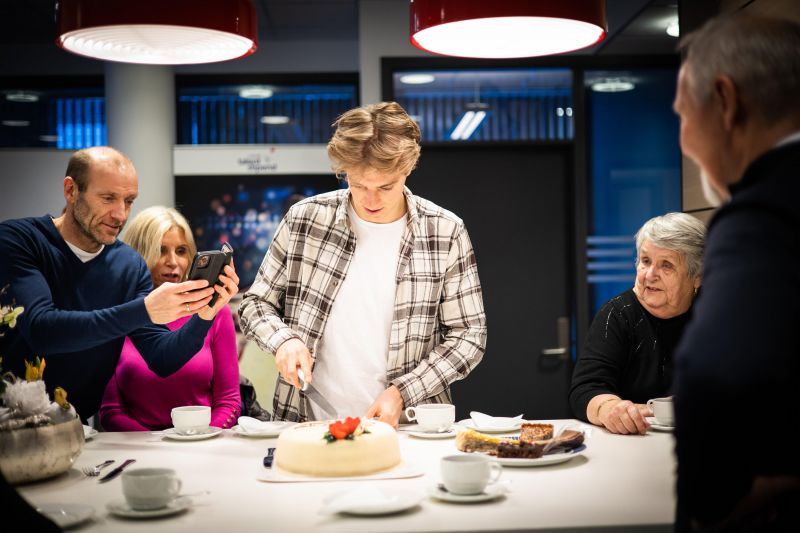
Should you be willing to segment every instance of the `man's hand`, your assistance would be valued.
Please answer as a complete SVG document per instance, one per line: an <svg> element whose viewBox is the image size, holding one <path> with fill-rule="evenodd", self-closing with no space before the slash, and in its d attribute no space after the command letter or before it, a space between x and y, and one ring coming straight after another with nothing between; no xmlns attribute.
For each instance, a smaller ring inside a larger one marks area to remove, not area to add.
<svg viewBox="0 0 800 533"><path fill-rule="evenodd" d="M238 284L239 278L235 271L235 268L232 260L230 265L226 265L223 270L223 274L220 275L219 280L223 285L214 285L213 288L219 295L213 308L207 305L201 308L197 315L204 320L213 320L216 315L222 307L228 304L231 298L237 294L239 290Z"/></svg>
<svg viewBox="0 0 800 533"><path fill-rule="evenodd" d="M311 383L312 379L312 358L308 349L300 339L296 338L292 338L281 344L275 354L276 365L283 379L299 389L301 387L297 373L298 367L303 370L307 382Z"/></svg>
<svg viewBox="0 0 800 533"><path fill-rule="evenodd" d="M404 402L400 393L395 385L391 385L383 392L378 397L366 413L366 418L378 418L379 420L389 424L396 429L398 426L400 417L403 411L404 406Z"/></svg>
<svg viewBox="0 0 800 533"><path fill-rule="evenodd" d="M167 282L150 292L145 298L144 302L151 321L156 324L166 324L179 318L192 315L207 305L214 291L205 280L194 280L176 284Z"/></svg>

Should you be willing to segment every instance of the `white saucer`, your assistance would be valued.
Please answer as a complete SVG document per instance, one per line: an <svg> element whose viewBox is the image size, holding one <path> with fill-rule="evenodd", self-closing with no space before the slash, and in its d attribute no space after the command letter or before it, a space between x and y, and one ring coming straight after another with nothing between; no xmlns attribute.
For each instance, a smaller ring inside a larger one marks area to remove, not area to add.
<svg viewBox="0 0 800 533"><path fill-rule="evenodd" d="M674 431L674 426L665 425L657 423L655 417L646 417L646 421L649 423L651 428L657 431L670 432Z"/></svg>
<svg viewBox="0 0 800 533"><path fill-rule="evenodd" d="M407 510L419 505L424 496L414 491L384 487L379 488L375 486L364 486L348 492L337 494L324 500L324 504L319 513L326 514L342 513L351 515L370 516L392 514Z"/></svg>
<svg viewBox="0 0 800 533"><path fill-rule="evenodd" d="M271 438L279 436L282 431L296 424L295 422L275 422L273 426L269 426L263 431L257 431L257 432L245 430L242 426L236 425L231 428L237 435L245 437L258 438Z"/></svg>
<svg viewBox="0 0 800 533"><path fill-rule="evenodd" d="M424 439L443 439L450 438L454 437L457 433L457 428L451 427L450 429L445 431L440 432L432 431L434 432L418 431L406 431L404 432L413 437Z"/></svg>
<svg viewBox="0 0 800 533"><path fill-rule="evenodd" d="M174 428L169 428L163 431L163 436L166 438L176 440L185 440L190 441L208 439L217 436L222 432L222 428L211 426L208 429L198 433L190 435L183 435L176 432Z"/></svg>
<svg viewBox="0 0 800 533"><path fill-rule="evenodd" d="M93 517L95 513L93 506L78 504L44 504L36 507L37 512L45 516L52 521L59 527L63 529L79 524Z"/></svg>
<svg viewBox="0 0 800 533"><path fill-rule="evenodd" d="M159 509L149 510L137 510L133 509L124 501L116 501L108 503L106 507L112 514L127 518L149 518L173 515L184 511L191 507L192 503L191 498L185 496L176 498L165 507Z"/></svg>
<svg viewBox="0 0 800 533"><path fill-rule="evenodd" d="M495 426L489 427L480 427L476 426L475 422L471 419L465 419L457 422L458 425L484 433L505 433L514 432L520 429L525 420L519 420L515 423L504 427L499 427Z"/></svg>
<svg viewBox="0 0 800 533"><path fill-rule="evenodd" d="M87 425L83 425L84 438L85 440L89 440L98 434L97 430Z"/></svg>
<svg viewBox="0 0 800 533"><path fill-rule="evenodd" d="M537 458L505 458L493 457L493 460L504 466L513 467L529 467L551 465L566 462L577 456L582 455L586 448L585 444L576 448L560 453L547 454Z"/></svg>
<svg viewBox="0 0 800 533"><path fill-rule="evenodd" d="M460 495L441 490L437 485L429 487L428 492L429 496L436 499L454 503L474 503L492 500L500 497L506 494L508 488L504 485L490 485L486 487L485 491L479 494L469 495Z"/></svg>

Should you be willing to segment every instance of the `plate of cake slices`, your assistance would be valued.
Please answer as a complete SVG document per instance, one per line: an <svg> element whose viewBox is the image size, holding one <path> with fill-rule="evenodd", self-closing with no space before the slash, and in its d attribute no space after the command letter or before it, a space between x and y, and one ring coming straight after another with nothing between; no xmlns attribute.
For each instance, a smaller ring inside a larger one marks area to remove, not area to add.
<svg viewBox="0 0 800 533"><path fill-rule="evenodd" d="M470 453L482 453L495 457L497 461L506 466L543 466L567 461L580 454L585 450L585 432L580 429L562 428L555 436L553 424L524 422L521 427L519 435L506 437L490 435L469 429L462 430L456 437L456 446L459 451Z"/></svg>

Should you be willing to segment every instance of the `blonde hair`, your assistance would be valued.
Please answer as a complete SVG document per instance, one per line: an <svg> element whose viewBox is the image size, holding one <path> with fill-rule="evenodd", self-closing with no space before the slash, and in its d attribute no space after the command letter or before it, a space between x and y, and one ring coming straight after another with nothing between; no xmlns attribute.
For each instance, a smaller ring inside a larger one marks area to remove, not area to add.
<svg viewBox="0 0 800 533"><path fill-rule="evenodd" d="M419 126L397 102L383 102L377 104L351 109L340 116L334 124L336 131L327 146L327 152L334 171L338 176L349 170L369 167L383 172L398 173L407 176L415 167L419 158L421 149L421 135Z"/></svg>
<svg viewBox="0 0 800 533"><path fill-rule="evenodd" d="M175 209L163 206L153 206L143 210L129 222L121 240L129 245L143 257L149 270L153 270L161 255L161 248L163 237L171 228L178 228L183 232L189 251L189 256L193 258L198 251L189 225L186 219ZM189 272L184 272L184 282Z"/></svg>

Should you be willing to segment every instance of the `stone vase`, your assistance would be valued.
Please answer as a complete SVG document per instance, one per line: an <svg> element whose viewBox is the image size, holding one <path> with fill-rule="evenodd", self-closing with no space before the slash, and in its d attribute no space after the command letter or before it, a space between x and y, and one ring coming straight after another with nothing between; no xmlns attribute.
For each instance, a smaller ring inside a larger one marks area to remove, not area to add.
<svg viewBox="0 0 800 533"><path fill-rule="evenodd" d="M0 431L0 469L8 482L12 484L20 484L49 478L67 471L81 452L84 442L84 434L82 424L79 418L74 419L60 424Z"/></svg>

